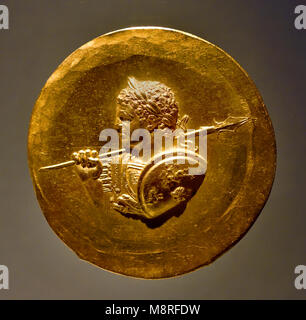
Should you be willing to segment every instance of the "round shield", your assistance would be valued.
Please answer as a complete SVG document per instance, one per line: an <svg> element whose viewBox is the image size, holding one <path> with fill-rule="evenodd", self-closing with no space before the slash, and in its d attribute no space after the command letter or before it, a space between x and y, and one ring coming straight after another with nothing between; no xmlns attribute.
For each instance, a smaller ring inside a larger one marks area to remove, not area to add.
<svg viewBox="0 0 306 320"><path fill-rule="evenodd" d="M174 213L177 215L184 211L188 201L195 195L202 183L206 172L206 160L192 151L182 152L176 151L175 154L171 151L159 155L153 158L149 164L143 170L138 183L138 196L139 202L143 209L147 218L154 219L161 215Z"/></svg>

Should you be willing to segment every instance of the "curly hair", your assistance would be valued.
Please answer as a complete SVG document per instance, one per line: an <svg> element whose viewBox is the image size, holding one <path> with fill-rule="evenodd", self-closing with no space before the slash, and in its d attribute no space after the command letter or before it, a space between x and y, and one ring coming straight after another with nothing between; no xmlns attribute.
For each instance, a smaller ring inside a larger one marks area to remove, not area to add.
<svg viewBox="0 0 306 320"><path fill-rule="evenodd" d="M129 119L133 119L135 115L138 117L141 127L152 131L158 128L160 129L169 128L173 131L176 127L178 119L178 106L173 93L170 88L159 82L155 81L139 81L132 77L128 78L128 87L122 90L119 94L117 100L118 104L124 108L124 112Z"/></svg>

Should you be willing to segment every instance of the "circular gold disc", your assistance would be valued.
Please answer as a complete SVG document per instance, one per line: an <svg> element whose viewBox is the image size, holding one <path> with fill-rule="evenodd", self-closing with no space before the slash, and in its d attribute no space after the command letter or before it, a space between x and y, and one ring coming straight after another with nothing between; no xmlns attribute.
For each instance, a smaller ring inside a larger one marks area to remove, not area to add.
<svg viewBox="0 0 306 320"><path fill-rule="evenodd" d="M210 263L236 243L248 230L259 214L269 195L275 172L276 150L273 128L260 94L244 70L225 52L213 45L195 36L175 30L153 27L122 29L94 39L71 54L55 71L44 86L33 111L28 138L28 150L29 164L38 200L48 222L57 235L81 258L107 270L126 275L143 278L164 278L183 274ZM65 165L53 170L39 168L73 160L71 154L87 149L99 151L105 142L99 141L100 132L107 128L116 128L116 124L121 118L118 114L118 102L128 108L127 114L135 113L133 117L151 129L155 126L175 128L179 126L195 130L204 126L216 128L207 137L207 170L204 178L193 190L189 181L183 179L185 168L160 166L165 175L160 177L147 176L151 172L158 172L158 165L146 169L147 164L118 165L111 170L102 160L103 166L96 176L89 178L89 173L79 165ZM159 209L169 204L173 205L170 213L160 214ZM150 188L137 186L147 181L155 181ZM156 202L167 199L167 204L157 207ZM147 190L145 195L137 194L138 190ZM138 200L140 196L144 199L140 207ZM183 125L184 115L190 120ZM151 111L155 113L149 117Z"/></svg>

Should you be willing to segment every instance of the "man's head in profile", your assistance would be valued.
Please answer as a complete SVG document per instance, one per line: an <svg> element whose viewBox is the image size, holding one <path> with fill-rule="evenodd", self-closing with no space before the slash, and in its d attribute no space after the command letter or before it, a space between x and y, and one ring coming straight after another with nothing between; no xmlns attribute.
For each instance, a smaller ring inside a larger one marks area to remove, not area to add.
<svg viewBox="0 0 306 320"><path fill-rule="evenodd" d="M121 129L123 121L129 121L131 133L138 128L147 129L150 133L157 129L163 129L168 128L171 130L175 130L178 123L178 105L175 99L174 94L170 88L159 82L155 81L139 81L132 77L128 78L128 86L120 92L117 98L117 104L116 125Z"/></svg>

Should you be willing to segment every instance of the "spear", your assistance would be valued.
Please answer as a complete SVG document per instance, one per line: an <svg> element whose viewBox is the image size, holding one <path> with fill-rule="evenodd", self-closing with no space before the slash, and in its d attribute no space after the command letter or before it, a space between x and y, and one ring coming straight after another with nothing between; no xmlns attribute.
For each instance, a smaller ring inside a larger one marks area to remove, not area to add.
<svg viewBox="0 0 306 320"><path fill-rule="evenodd" d="M63 168L67 167L72 166L76 163L75 162L74 160L70 160L70 161L60 163L53 165L42 167L38 170L41 171L50 170ZM126 152L125 148L123 148L118 150L107 152L108 153L99 154L99 158L102 159L106 157L106 156L123 153L125 150Z"/></svg>
<svg viewBox="0 0 306 320"><path fill-rule="evenodd" d="M203 126L196 130L185 133L184 136L187 137L190 135L197 134L195 133L200 133L205 130L207 134L215 133L219 133L223 131L233 131L239 127L246 123L251 119L247 117L233 117L231 116L229 117L223 121L219 122L214 120L215 124L216 125L210 126Z"/></svg>
<svg viewBox="0 0 306 320"><path fill-rule="evenodd" d="M212 126L208 126L200 127L200 129L185 133L184 136L187 137L196 133L200 133L205 130L206 130L207 134L229 130L228 131L234 130L249 121L249 118L245 117L231 117L232 116L229 117L223 121L219 122L215 121L216 125ZM63 168L71 166L73 166L75 163L74 159L69 161L60 163L53 165L42 167L38 170L41 171L50 170ZM112 151L105 153L99 155L99 158L102 159L110 155L119 154L124 152L127 150L124 148L118 150Z"/></svg>

